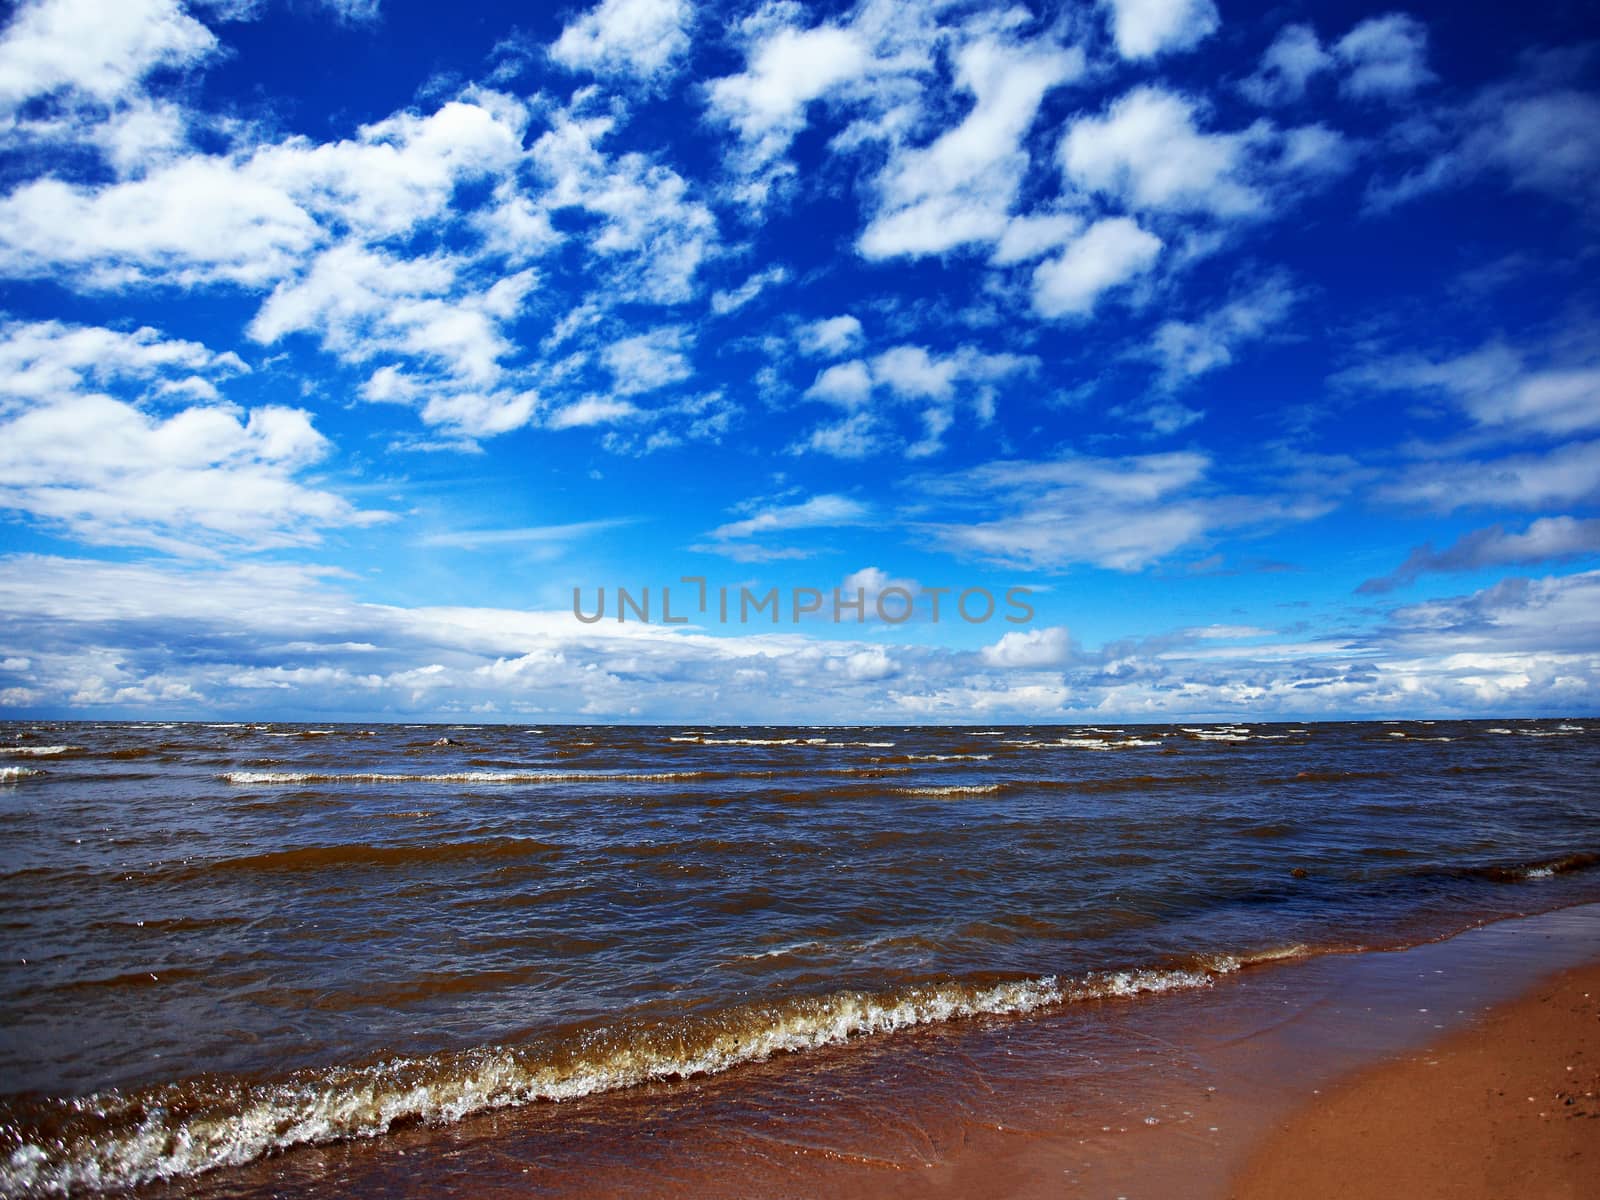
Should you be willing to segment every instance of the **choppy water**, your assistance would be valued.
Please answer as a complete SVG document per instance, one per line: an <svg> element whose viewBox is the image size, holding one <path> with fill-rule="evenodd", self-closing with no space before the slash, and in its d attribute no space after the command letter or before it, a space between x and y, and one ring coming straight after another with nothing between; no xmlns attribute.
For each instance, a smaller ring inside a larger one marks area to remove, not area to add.
<svg viewBox="0 0 1600 1200"><path fill-rule="evenodd" d="M1600 899L1600 731L1581 720L1099 728L833 729L11 724L0 736L0 1192L113 1187L251 1162L278 1150L703 1073L840 1044L879 1044L899 1031L983 1014L1052 1011L1086 998L1198 989L1255 961L1427 939L1488 917Z"/></svg>

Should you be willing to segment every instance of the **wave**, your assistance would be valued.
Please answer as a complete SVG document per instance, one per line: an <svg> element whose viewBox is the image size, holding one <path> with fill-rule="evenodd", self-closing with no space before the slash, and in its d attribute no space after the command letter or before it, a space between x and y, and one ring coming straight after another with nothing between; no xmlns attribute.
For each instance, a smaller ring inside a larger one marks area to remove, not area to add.
<svg viewBox="0 0 1600 1200"><path fill-rule="evenodd" d="M458 783L481 784L593 782L650 782L708 778L712 772L690 771L641 772L485 771L422 773L346 772L235 771L219 776L227 783L244 786L270 786L306 783Z"/></svg>
<svg viewBox="0 0 1600 1200"><path fill-rule="evenodd" d="M1510 864L1496 864L1468 869L1467 873L1500 882L1518 882L1547 878L1600 866L1600 852L1575 852L1555 857L1526 863Z"/></svg>
<svg viewBox="0 0 1600 1200"><path fill-rule="evenodd" d="M949 797L953 796L994 794L1001 791L1003 785L999 783L988 784L933 786L907 786L890 788L895 794L928 797Z"/></svg>
<svg viewBox="0 0 1600 1200"><path fill-rule="evenodd" d="M669 736L668 741L710 745L786 746L800 744L803 739L795 738L767 739L749 738L719 738L697 735L692 736ZM822 739L808 739L810 743L824 740Z"/></svg>
<svg viewBox="0 0 1600 1200"><path fill-rule="evenodd" d="M60 755L83 749L82 747L70 745L50 745L46 746L22 746L0 747L0 754L10 755L47 757Z"/></svg>
<svg viewBox="0 0 1600 1200"><path fill-rule="evenodd" d="M15 766L0 766L0 784L17 782L22 779L44 775L44 771L35 768Z"/></svg>
<svg viewBox="0 0 1600 1200"><path fill-rule="evenodd" d="M273 1081L211 1075L133 1091L22 1101L5 1129L0 1190L7 1194L122 1189L247 1163L298 1146L381 1136L401 1122L453 1123L469 1115L544 1101L563 1101L648 1083L718 1074L741 1065L925 1026L985 1016L1017 1015L1072 1002L1109 1000L1201 988L1249 961L1220 957L1210 965L1097 972L1066 982L1054 976L976 982L954 981L914 984L879 993L850 990L743 1005L708 1016L594 1028L559 1038L413 1057L397 1056L368 1064L305 1069Z"/></svg>

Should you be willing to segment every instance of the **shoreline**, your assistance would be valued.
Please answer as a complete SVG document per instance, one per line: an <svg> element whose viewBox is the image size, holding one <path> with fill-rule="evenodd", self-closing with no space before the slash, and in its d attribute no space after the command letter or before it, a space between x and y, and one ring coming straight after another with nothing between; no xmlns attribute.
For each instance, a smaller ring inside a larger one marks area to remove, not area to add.
<svg viewBox="0 0 1600 1200"><path fill-rule="evenodd" d="M1600 966L1600 903L1483 924L1440 941L1267 965L1226 978L1213 987L1144 1000L1104 1000L1016 1019L979 1020L763 1062L724 1075L651 1085L578 1101L484 1114L447 1127L406 1126L380 1138L302 1149L258 1163L140 1190L140 1196L261 1197L282 1193L488 1197L539 1195L920 1197L1232 1197L1235 1180L1278 1129L1352 1073L1414 1055L1564 970Z"/></svg>
<svg viewBox="0 0 1600 1200"><path fill-rule="evenodd" d="M1576 1197L1590 1194L1562 1184L1587 1175L1546 1172L1550 1187L1473 1187L1460 1155L1492 1144L1507 1177L1527 1181L1533 1155L1563 1153L1548 1137L1535 1151L1517 1140L1521 1124L1509 1119L1490 1136L1458 1116L1479 1100L1472 1092L1485 1068L1468 1071L1471 1049L1498 1052L1506 1103L1553 1115L1559 1076L1581 1076L1573 1107L1599 1112L1600 1070L1600 904L1587 904L1483 924L1429 943L1268 966L1199 998L1187 1014L1164 1011L1129 1015L1130 1034L1173 1047L1171 1069L1151 1072L1134 1104L1066 1107L1045 1127L1017 1133L995 1129L974 1140L964 1155L898 1187L844 1187L825 1194L843 1197L934 1195L969 1200L1030 1200L1051 1196L1270 1200L1289 1195L1340 1197ZM1395 1165L1427 1139L1437 1148L1438 1188L1430 1191L1421 1173L1397 1175ZM1370 1175L1356 1179L1345 1167L1370 1153L1366 1137L1382 1132L1396 1152L1371 1164ZM1590 1040L1573 1040L1572 1022L1552 1019L1550 1009L1575 991ZM1600 1116L1570 1127L1600 1148ZM1532 1047L1525 1061L1506 1050L1509 1035Z"/></svg>

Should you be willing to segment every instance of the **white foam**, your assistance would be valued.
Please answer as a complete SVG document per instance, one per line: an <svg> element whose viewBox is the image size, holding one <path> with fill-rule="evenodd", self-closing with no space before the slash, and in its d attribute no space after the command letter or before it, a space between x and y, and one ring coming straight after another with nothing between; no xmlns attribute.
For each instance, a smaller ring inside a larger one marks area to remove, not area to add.
<svg viewBox="0 0 1600 1200"><path fill-rule="evenodd" d="M379 1136L401 1121L452 1122L471 1114L544 1100L561 1101L668 1078L716 1074L742 1064L924 1025L981 1015L1023 1013L1064 999L1054 977L1003 983L975 991L955 984L917 987L887 998L849 991L792 1003L782 1017L756 1029L712 1037L699 1047L675 1048L673 1039L587 1038L596 1049L567 1066L533 1059L513 1047L493 1047L453 1057L396 1058L364 1068L332 1070L298 1081L250 1087L224 1086L216 1104L169 1123L165 1107L151 1104L137 1125L63 1147L22 1143L0 1167L0 1191L42 1193L123 1188L249 1162L293 1146ZM123 1107L121 1097L103 1096L77 1101L79 1107Z"/></svg>
<svg viewBox="0 0 1600 1200"><path fill-rule="evenodd" d="M48 745L46 746L22 746L0 747L0 754L41 757L55 756L82 749L84 747L69 745Z"/></svg>
<svg viewBox="0 0 1600 1200"><path fill-rule="evenodd" d="M978 785L920 786L897 787L891 790L899 794L932 797L990 794L1000 791L1000 785L996 783Z"/></svg>
<svg viewBox="0 0 1600 1200"><path fill-rule="evenodd" d="M34 768L14 766L0 766L0 783L13 783L25 778L40 776L46 773L41 770Z"/></svg>
<svg viewBox="0 0 1600 1200"><path fill-rule="evenodd" d="M231 784L246 786L290 785L304 783L378 782L383 783L452 783L485 784L587 782L651 782L701 778L705 773L701 771L647 772L475 771L407 774L403 773L357 772L341 773L262 771L236 771L223 774L220 778Z"/></svg>
<svg viewBox="0 0 1600 1200"><path fill-rule="evenodd" d="M460 1054L394 1058L365 1067L332 1068L270 1085L220 1081L209 1096L174 1120L164 1104L131 1107L118 1092L75 1100L79 1112L141 1112L136 1122L63 1143L21 1143L0 1166L0 1190L9 1194L121 1189L253 1161L290 1147L380 1136L399 1122L449 1123L473 1114L540 1101L562 1101L665 1079L718 1074L737 1066L927 1025L981 1016L1023 1014L1066 1002L1136 997L1212 986L1214 973L1203 968L1101 971L1064 983L1054 976L1021 979L981 987L952 983L913 986L888 995L843 991L756 1009L754 1027L737 1012L682 1037L640 1038L621 1031L595 1030L583 1037L583 1053L539 1056L534 1048L491 1046ZM789 953L807 943L768 952Z"/></svg>

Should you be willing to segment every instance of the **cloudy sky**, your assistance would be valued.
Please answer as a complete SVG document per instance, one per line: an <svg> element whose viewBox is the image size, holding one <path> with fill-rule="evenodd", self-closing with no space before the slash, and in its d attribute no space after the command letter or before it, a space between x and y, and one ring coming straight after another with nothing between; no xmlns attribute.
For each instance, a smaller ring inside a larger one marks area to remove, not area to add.
<svg viewBox="0 0 1600 1200"><path fill-rule="evenodd" d="M21 0L0 32L0 716L880 722L1578 714L1600 709L1600 21L1586 3L1406 5L1218 0L870 0L841 4L602 0L597 5L405 0ZM731 589L864 589L868 611L726 622L694 610L688 576ZM933 619L928 589L1031 588L1032 621ZM688 625L574 618L620 586L691 609ZM920 597L908 621L876 619L874 597L897 585Z"/></svg>

